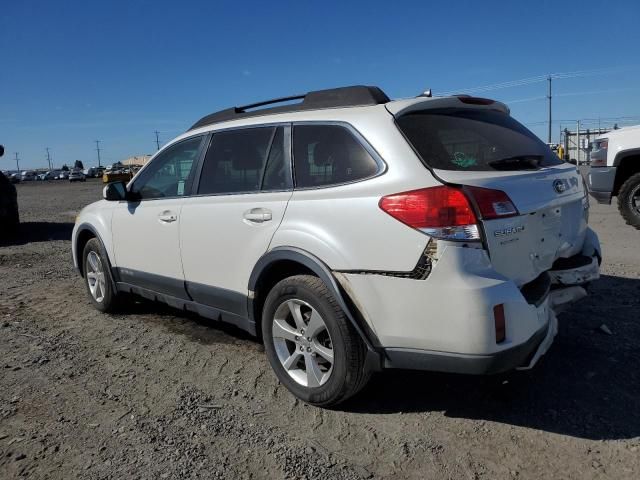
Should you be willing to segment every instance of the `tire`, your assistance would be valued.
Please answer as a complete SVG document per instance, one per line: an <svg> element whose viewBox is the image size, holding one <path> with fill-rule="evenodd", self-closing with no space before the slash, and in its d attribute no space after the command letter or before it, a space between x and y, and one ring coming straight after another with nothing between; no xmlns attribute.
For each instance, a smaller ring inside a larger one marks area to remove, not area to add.
<svg viewBox="0 0 640 480"><path fill-rule="evenodd" d="M621 187L618 193L618 208L626 223L640 230L640 173L636 173L626 180Z"/></svg>
<svg viewBox="0 0 640 480"><path fill-rule="evenodd" d="M89 298L94 307L101 312L108 313L116 312L121 307L123 295L114 290L109 261L98 239L92 238L85 245L82 258L85 284ZM92 289L97 283L99 292ZM102 282L100 279L99 270L101 270L102 276Z"/></svg>
<svg viewBox="0 0 640 480"><path fill-rule="evenodd" d="M278 379L297 397L306 403L326 407L338 404L358 392L367 382L369 375L363 371L366 347L331 293L319 278L308 275L299 275L284 279L275 285L266 298L262 318L262 335L267 357ZM310 337L302 335L305 327ZM299 313L296 322L295 310ZM318 375L308 374L315 371ZM332 363L328 361L328 357L332 358ZM288 362L289 368L284 367Z"/></svg>

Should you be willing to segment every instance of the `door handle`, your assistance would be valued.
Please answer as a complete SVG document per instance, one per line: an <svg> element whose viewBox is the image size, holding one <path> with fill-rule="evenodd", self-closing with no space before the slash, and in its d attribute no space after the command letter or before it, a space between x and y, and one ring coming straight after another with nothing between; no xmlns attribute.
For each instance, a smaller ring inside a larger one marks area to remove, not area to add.
<svg viewBox="0 0 640 480"><path fill-rule="evenodd" d="M159 221L165 223L171 223L176 221L177 220L177 216L174 212L170 211L162 211L158 216Z"/></svg>
<svg viewBox="0 0 640 480"><path fill-rule="evenodd" d="M262 208L254 208L244 212L243 216L245 220L256 223L261 223L272 220L272 213L270 210Z"/></svg>

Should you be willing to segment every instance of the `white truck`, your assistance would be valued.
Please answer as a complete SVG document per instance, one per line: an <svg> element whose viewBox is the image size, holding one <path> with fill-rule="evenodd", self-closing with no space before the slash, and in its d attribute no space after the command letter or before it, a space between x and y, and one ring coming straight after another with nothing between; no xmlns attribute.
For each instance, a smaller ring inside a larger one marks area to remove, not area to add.
<svg viewBox="0 0 640 480"><path fill-rule="evenodd" d="M617 197L619 210L626 223L640 230L640 125L613 130L594 140L588 177L588 185L590 193L599 203L610 204L613 196Z"/></svg>

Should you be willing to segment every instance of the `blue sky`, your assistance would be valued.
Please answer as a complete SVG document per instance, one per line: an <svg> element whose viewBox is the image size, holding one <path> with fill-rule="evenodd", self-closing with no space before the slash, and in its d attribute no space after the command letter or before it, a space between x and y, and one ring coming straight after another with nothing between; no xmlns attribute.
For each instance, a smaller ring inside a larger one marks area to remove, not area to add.
<svg viewBox="0 0 640 480"><path fill-rule="evenodd" d="M554 119L637 117L640 124L640 3L636 1L526 2L465 1L449 2L409 1L275 1L266 2L218 1L31 1L4 1L0 24L0 141L8 149L0 164L3 169L14 168L13 152L19 152L22 167L45 166L45 147L49 147L56 166L81 159L88 165L96 164L95 139L101 140L103 164L155 150L154 130L159 130L162 142L172 139L203 115L225 107L317 89L353 84L379 85L392 97L414 96L429 87L435 94L558 72L589 71L583 75L554 81ZM513 115L546 139L546 84L542 82L480 93L510 103ZM556 138L560 124L554 122L553 133Z"/></svg>

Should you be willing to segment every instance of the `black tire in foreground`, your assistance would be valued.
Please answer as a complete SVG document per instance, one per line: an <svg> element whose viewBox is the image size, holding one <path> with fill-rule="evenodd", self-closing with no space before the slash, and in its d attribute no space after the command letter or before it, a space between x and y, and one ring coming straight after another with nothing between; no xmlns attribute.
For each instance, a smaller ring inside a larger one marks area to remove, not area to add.
<svg viewBox="0 0 640 480"><path fill-rule="evenodd" d="M297 275L283 280L276 284L265 299L262 318L262 333L267 357L279 380L298 398L310 404L326 407L335 405L354 395L366 384L370 375L363 371L366 347L331 293L319 278L309 275Z"/></svg>
<svg viewBox="0 0 640 480"><path fill-rule="evenodd" d="M123 295L114 290L109 261L98 239L92 238L86 244L84 248L82 257L84 278L89 298L94 307L101 312L109 313L117 311L121 307Z"/></svg>
<svg viewBox="0 0 640 480"><path fill-rule="evenodd" d="M623 184L618 193L618 208L626 223L640 230L640 173L636 173L627 179Z"/></svg>

